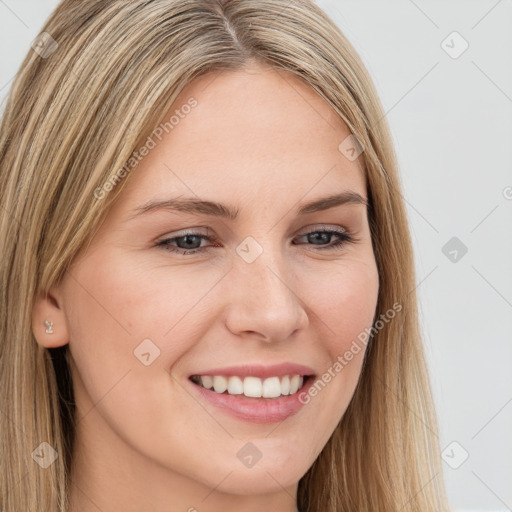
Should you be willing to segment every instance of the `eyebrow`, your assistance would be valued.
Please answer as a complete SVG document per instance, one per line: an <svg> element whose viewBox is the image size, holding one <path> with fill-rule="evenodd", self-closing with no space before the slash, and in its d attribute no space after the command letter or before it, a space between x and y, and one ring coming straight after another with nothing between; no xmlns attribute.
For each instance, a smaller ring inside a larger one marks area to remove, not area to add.
<svg viewBox="0 0 512 512"><path fill-rule="evenodd" d="M206 215L224 218L229 220L234 221L238 218L239 209L234 209L228 206L218 202L193 198L183 198L180 196L171 199L156 201L150 201L134 209L134 214L127 221L149 212L164 210L176 211L199 215ZM344 191L344 192L328 196L305 203L300 206L297 211L297 215L303 215L315 212L322 211L346 204L360 204L368 206L368 201L358 193L351 191Z"/></svg>

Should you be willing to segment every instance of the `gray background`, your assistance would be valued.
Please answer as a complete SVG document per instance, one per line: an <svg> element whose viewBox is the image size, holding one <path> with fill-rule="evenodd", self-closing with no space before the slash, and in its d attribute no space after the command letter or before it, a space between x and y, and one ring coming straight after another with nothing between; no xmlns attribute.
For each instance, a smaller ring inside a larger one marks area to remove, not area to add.
<svg viewBox="0 0 512 512"><path fill-rule="evenodd" d="M417 282L421 305L421 318L440 423L439 436L444 455L444 472L451 504L455 510L511 510L512 506L512 285L512 29L512 0L429 0L318 0L318 4L334 18L362 57L375 82L390 123L397 150L416 252ZM2 106L13 76L48 15L59 2L48 0L0 0L0 100ZM470 45L465 52L453 59L463 46L463 39Z"/></svg>

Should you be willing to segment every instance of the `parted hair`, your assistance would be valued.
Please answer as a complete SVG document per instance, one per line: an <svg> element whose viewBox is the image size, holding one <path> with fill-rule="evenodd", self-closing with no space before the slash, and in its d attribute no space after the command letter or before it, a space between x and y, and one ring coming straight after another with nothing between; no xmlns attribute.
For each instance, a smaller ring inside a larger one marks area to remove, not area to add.
<svg viewBox="0 0 512 512"><path fill-rule="evenodd" d="M341 118L361 145L368 195L371 236L379 274L379 291L376 319L399 303L402 310L371 337L355 392L346 412L322 451L298 484L298 507L301 512L439 512L447 508L439 454L437 423L419 326L413 251L396 159L387 121L372 81L358 54L339 28L313 0L62 0L42 28L39 47L30 48L10 88L0 125L0 444L0 506L2 512L69 510L69 478L74 442L74 400L66 347L47 349L37 344L31 327L33 300L62 279L76 254L91 240L113 201L121 192L135 170L125 176L101 201L94 191L110 180L161 122L182 89L196 77L206 73L241 69L252 60L295 75L321 95ZM60 454L54 464L44 470L31 459L31 452L45 440Z"/></svg>

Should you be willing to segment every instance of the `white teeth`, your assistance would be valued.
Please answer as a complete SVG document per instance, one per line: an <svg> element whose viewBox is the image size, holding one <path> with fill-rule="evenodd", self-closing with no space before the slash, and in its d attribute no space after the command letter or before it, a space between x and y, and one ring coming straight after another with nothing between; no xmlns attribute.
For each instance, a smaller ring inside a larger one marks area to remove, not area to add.
<svg viewBox="0 0 512 512"><path fill-rule="evenodd" d="M234 395L243 394L244 390L244 385L241 379L242 378L236 377L238 376L233 376L229 378L228 385L228 393Z"/></svg>
<svg viewBox="0 0 512 512"><path fill-rule="evenodd" d="M276 376L263 379L256 377L250 376L243 378L236 376L224 377L226 376L200 376L195 378L195 382L207 389L212 389L218 393L222 393L226 392L232 395L243 395L256 398L275 398L284 395L291 395L297 392L303 385L304 377L299 375L287 375L281 378Z"/></svg>
<svg viewBox="0 0 512 512"><path fill-rule="evenodd" d="M207 389L211 389L213 386L213 378L210 376L201 376L200 379L202 386L206 388Z"/></svg>
<svg viewBox="0 0 512 512"><path fill-rule="evenodd" d="M296 393L299 388L299 379L300 379L299 375L294 375L290 380L290 394L292 394Z"/></svg>
<svg viewBox="0 0 512 512"><path fill-rule="evenodd" d="M215 392L219 393L223 393L227 388L227 380L225 377L221 376L214 376L213 379L213 385Z"/></svg>
<svg viewBox="0 0 512 512"><path fill-rule="evenodd" d="M281 394L286 395L290 394L290 380L289 376L284 376L281 381Z"/></svg>
<svg viewBox="0 0 512 512"><path fill-rule="evenodd" d="M272 377L264 380L263 384L262 395L265 398L272 398L277 397L281 395L281 385L280 381L278 377Z"/></svg>
<svg viewBox="0 0 512 512"><path fill-rule="evenodd" d="M254 377L245 377L244 382L244 395L250 397L262 397L262 382L260 378Z"/></svg>

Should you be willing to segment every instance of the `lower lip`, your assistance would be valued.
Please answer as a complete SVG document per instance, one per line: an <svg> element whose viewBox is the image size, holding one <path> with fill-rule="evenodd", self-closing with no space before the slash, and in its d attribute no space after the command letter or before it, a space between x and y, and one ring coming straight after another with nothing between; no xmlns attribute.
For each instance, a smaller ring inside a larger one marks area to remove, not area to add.
<svg viewBox="0 0 512 512"><path fill-rule="evenodd" d="M243 395L232 395L225 393L216 393L215 391L207 389L189 381L194 390L204 399L211 404L237 418L248 422L259 423L273 423L280 422L297 413L304 405L299 399L300 395L307 391L314 381L314 377L310 376L305 381L301 389L293 395L283 396L272 398L254 398Z"/></svg>

